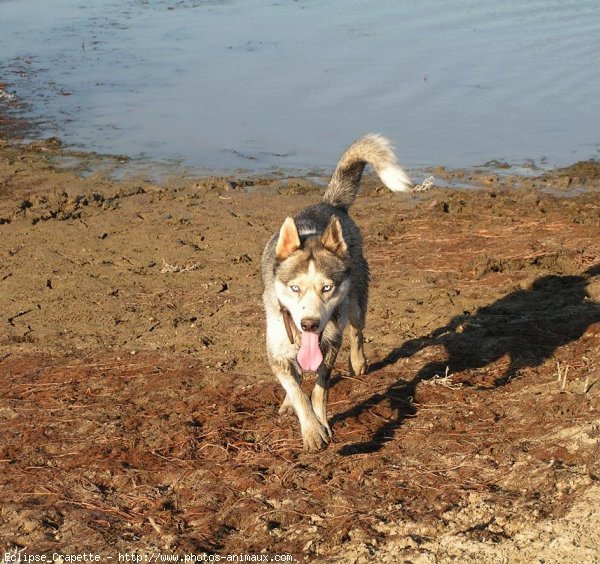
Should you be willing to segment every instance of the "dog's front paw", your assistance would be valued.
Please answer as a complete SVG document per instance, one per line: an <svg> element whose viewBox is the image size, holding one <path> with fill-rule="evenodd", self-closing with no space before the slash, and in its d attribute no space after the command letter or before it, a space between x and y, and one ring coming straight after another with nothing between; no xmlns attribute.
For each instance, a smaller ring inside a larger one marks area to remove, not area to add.
<svg viewBox="0 0 600 564"><path fill-rule="evenodd" d="M321 415L317 409L315 409L315 413L318 420L326 430L329 437L331 439L333 435L333 432L327 421L326 415Z"/></svg>
<svg viewBox="0 0 600 564"><path fill-rule="evenodd" d="M328 425L324 425L315 417L310 423L303 426L302 431L304 449L310 453L318 452L327 447L331 440L332 432Z"/></svg>

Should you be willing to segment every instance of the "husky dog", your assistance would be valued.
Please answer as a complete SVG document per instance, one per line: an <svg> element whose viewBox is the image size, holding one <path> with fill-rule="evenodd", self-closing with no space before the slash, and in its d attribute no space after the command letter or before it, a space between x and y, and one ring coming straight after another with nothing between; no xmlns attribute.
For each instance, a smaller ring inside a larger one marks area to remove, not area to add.
<svg viewBox="0 0 600 564"><path fill-rule="evenodd" d="M264 283L263 299L267 323L266 338L269 363L287 394L279 410L280 414L295 412L299 420L305 450L316 452L326 447L333 435L327 420L327 403L330 374L340 347L345 326L350 324L350 371L357 375L365 374L367 363L363 348L363 332L367 310L369 275L368 263L363 255L361 233L347 212L356 197L364 168L368 163L373 167L384 184L393 191L408 191L412 186L409 177L398 165L389 141L377 134L369 134L357 140L343 153L320 203L300 211L294 218L287 217L280 229L267 243L262 258L262 272ZM300 388L304 371L317 371L317 380L310 399Z"/></svg>

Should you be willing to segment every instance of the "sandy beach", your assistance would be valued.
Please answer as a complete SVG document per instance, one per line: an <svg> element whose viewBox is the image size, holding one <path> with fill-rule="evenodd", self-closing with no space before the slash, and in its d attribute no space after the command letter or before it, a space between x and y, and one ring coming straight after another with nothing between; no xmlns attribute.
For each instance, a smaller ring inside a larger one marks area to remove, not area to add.
<svg viewBox="0 0 600 564"><path fill-rule="evenodd" d="M112 180L98 173L81 176L81 169L61 170L54 164L69 157L57 139L25 145L0 143L0 548L39 554L90 552L115 558L118 553L161 554L292 554L298 561L359 562L595 562L600 561L600 197L600 165L592 160L554 171L518 175L509 168L459 170L431 169L435 186L425 193L397 195L386 190L375 177L367 177L352 213L363 232L373 278L366 336L370 369L364 377L349 376L345 347L336 366L329 416L335 436L328 449L317 455L304 454L296 422L276 414L283 395L266 362L259 264L264 243L288 214L319 200L325 184L315 178L272 176Z"/></svg>

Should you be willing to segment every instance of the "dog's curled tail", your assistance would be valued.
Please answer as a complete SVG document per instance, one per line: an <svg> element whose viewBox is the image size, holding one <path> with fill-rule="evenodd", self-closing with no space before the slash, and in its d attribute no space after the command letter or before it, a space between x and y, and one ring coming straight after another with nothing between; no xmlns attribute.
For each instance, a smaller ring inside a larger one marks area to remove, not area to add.
<svg viewBox="0 0 600 564"><path fill-rule="evenodd" d="M390 142L382 136L377 134L367 134L354 142L343 154L333 174L328 187L323 196L324 201L336 207L347 210L353 203L358 192L363 171L366 165L370 164L374 169L383 183L391 190L397 192L410 190L412 186L410 179L406 173L398 164Z"/></svg>

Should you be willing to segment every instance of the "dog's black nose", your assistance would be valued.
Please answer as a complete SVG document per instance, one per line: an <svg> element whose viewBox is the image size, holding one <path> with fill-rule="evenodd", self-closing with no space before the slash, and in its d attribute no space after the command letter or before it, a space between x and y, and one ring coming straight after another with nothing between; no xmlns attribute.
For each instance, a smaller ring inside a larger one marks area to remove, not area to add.
<svg viewBox="0 0 600 564"><path fill-rule="evenodd" d="M301 326L304 331L315 332L316 332L319 326L320 322L321 321L317 318L305 318L301 320Z"/></svg>

